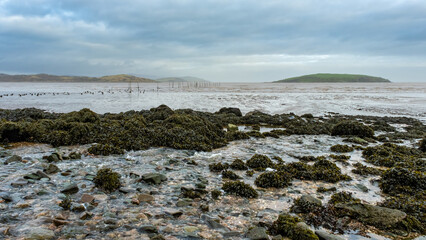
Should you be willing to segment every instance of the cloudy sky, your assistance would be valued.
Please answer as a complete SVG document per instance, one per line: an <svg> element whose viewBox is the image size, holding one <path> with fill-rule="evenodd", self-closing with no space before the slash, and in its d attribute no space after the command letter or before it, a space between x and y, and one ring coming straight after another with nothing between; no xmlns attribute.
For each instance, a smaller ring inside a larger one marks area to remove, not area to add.
<svg viewBox="0 0 426 240"><path fill-rule="evenodd" d="M396 82L426 82L426 0L359 0L355 1L337 0L177 0L115 0L0 0L0 72L12 74L46 73L50 74L99 76L124 73L150 77L186 76L191 75L214 81L272 81L294 76L321 72L338 73L357 73L384 77Z"/></svg>

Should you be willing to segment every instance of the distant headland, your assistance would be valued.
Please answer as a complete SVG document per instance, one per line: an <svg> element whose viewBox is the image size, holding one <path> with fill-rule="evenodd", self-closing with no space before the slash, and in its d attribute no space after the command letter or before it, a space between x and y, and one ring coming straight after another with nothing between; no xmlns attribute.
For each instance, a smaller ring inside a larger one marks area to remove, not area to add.
<svg viewBox="0 0 426 240"><path fill-rule="evenodd" d="M370 76L366 75L348 74L339 74L321 73L316 74L306 75L302 76L289 78L277 81L274 81L274 83L321 83L334 82L338 83L340 82L344 83L349 82L362 82L366 83L373 82L392 82L386 79L379 77Z"/></svg>
<svg viewBox="0 0 426 240"><path fill-rule="evenodd" d="M168 82L207 82L209 81L199 78L187 76L185 77L173 77L156 79L152 79L125 74L111 75L99 77L77 76L62 76L46 74L22 75L15 75L1 74L0 72L0 82L134 82L145 83Z"/></svg>

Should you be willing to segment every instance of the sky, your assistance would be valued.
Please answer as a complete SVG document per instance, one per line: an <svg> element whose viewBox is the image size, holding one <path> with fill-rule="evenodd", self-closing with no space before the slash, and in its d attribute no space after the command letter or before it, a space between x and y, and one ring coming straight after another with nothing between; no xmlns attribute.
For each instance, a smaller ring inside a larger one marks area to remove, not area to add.
<svg viewBox="0 0 426 240"><path fill-rule="evenodd" d="M43 73L59 75L100 76L116 74L131 74L153 78L176 76L194 76L213 81L226 82L267 82L311 73L346 73L363 74L383 77L395 82L426 82L426 0L359 0L355 1L339 0L186 0L89 0L0 0L0 72L10 74L28 74Z"/></svg>

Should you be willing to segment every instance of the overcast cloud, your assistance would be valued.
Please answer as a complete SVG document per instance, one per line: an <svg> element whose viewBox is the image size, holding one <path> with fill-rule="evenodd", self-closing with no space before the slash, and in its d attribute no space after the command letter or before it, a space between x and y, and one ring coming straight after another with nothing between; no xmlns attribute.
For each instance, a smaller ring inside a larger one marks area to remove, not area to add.
<svg viewBox="0 0 426 240"><path fill-rule="evenodd" d="M80 75L99 76L123 73L137 74L149 77L183 76L190 75L214 81L271 81L299 75L321 72L366 74L385 77L393 81L426 82L426 0L361 0L355 1L333 0L273 0L267 1L209 0L155 0L149 1L113 0L63 0L0 0L0 72L15 74L45 73L63 75Z"/></svg>

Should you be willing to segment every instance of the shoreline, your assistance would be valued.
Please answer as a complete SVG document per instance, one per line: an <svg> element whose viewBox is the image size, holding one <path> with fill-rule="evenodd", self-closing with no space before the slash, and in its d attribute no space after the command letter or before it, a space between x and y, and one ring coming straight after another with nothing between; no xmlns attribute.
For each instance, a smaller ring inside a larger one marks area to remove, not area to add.
<svg viewBox="0 0 426 240"><path fill-rule="evenodd" d="M410 118L336 115L317 117L307 114L300 116L293 114L271 115L255 111L243 115L238 108L223 108L215 113L195 111L188 109L171 109L164 105L149 110L133 111L117 114L96 114L88 109L64 114L45 112L37 109L15 110L0 110L0 140L17 143L13 148L0 148L0 163L5 164L0 173L0 207L4 213L0 227L5 237L32 237L40 234L47 238L76 236L88 239L107 238L155 238L159 239L216 238L252 239L255 234L268 237L296 231L307 239L314 239L337 231L343 233L332 236L347 239L358 239L354 232L366 236L384 236L390 239L402 239L424 235L424 223L418 222L425 213L421 205L424 194L424 159L426 155L419 143L425 132L425 125L418 120ZM379 219L357 217L357 207L370 209L366 212ZM119 173L118 182L103 185L93 179L103 177L103 182L115 181L114 172ZM100 175L99 171L106 168L112 169L108 174ZM411 174L411 180L406 180L407 174L392 174L405 171ZM413 181L414 185L406 186L404 181ZM25 217L14 218L17 213ZM27 145L22 140L34 142ZM381 221L389 221L385 227ZM298 228L304 222L306 227Z"/></svg>

